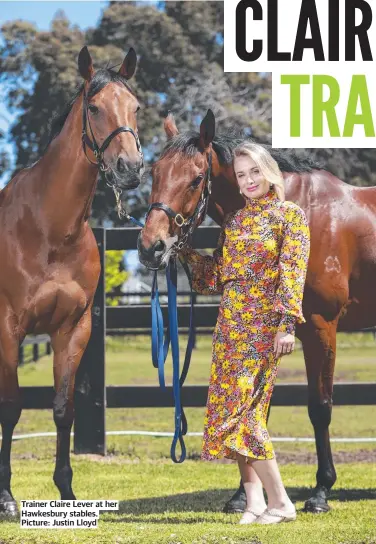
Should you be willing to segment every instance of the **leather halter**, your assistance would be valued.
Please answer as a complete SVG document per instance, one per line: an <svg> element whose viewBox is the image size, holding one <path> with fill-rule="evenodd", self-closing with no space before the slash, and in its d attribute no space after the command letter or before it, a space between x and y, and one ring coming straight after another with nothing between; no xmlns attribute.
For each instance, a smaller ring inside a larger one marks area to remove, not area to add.
<svg viewBox="0 0 376 544"><path fill-rule="evenodd" d="M104 152L110 144L113 139L120 133L125 132L130 132L133 136L135 138L137 149L141 157L143 164L143 155L141 146L138 135L131 127L125 126L118 127L106 138L101 146L99 146L96 140L90 123L90 119L88 113L88 101L86 92L84 88L83 93L83 113L82 144L85 155L89 162L94 165L98 166L101 172L105 172L108 168L104 161ZM93 152L97 162L91 161L86 152L86 146L90 148ZM91 140L87 134L87 125L89 126L91 138ZM107 185L114 188L115 184L110 183L106 180Z"/></svg>
<svg viewBox="0 0 376 544"><path fill-rule="evenodd" d="M212 151L210 150L208 157L208 167L202 192L198 203L194 212L191 217L185 218L180 212L179 214L163 203L159 202L152 203L149 207L146 215L146 219L151 211L154 209L159 209L164 211L167 215L173 219L175 223L181 230L181 236L177 246L178 251L184 247L184 246L190 239L196 227L203 222L207 214L209 199L211 192L211 182L212 158Z"/></svg>

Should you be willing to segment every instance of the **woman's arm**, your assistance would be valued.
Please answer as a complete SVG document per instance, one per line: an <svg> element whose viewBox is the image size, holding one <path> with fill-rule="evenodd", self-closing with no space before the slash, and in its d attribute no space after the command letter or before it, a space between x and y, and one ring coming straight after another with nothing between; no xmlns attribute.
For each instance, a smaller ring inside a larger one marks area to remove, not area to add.
<svg viewBox="0 0 376 544"><path fill-rule="evenodd" d="M302 302L310 249L310 233L308 223L303 210L294 203L288 202L288 206L285 214L285 228L284 237L281 250L279 263L280 273L279 283L276 294L274 310L282 315L278 331L290 334L295 334L295 327L296 323L305 323L302 311Z"/></svg>
<svg viewBox="0 0 376 544"><path fill-rule="evenodd" d="M219 238L217 246L212 256L206 255L207 256L202 255L192 248L185 248L181 250L181 253L186 259L191 268L193 289L200 294L222 294L223 290L223 286L221 282L221 270L223 262L223 247L225 239L225 229L223 225Z"/></svg>

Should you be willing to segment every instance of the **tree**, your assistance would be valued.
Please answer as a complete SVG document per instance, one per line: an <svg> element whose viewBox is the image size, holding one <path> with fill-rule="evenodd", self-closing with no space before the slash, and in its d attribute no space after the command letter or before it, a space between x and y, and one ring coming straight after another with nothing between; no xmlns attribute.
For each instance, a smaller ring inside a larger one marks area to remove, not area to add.
<svg viewBox="0 0 376 544"><path fill-rule="evenodd" d="M4 132L0 129L0 178L10 167L9 154L4 150L6 149L1 149L1 146L4 145L5 141L5 136Z"/></svg>
<svg viewBox="0 0 376 544"><path fill-rule="evenodd" d="M124 269L123 259L124 253L123 251L115 250L106 251L105 270L105 277L106 295L112 295L106 297L106 306L118 306L120 302L121 292L121 288L123 284L127 279L129 275Z"/></svg>
<svg viewBox="0 0 376 544"><path fill-rule="evenodd" d="M20 112L11 132L16 148L16 169L31 165L43 152L48 141L50 123L53 116L60 112L81 80L77 72L77 55L84 43L89 46L96 67L119 64L130 45L135 48L139 58L138 69L131 83L140 101L142 109L139 115L139 130L142 144L149 164L159 155L165 142L163 120L169 110L174 112L180 130L195 129L210 106L218 119L219 133L235 129L264 143L271 143L271 74L223 73L223 2L168 1L152 5L146 2L110 2L97 26L85 32L70 24L62 12L57 14L48 32L41 32L29 23L14 21L1 27L0 81L4 89L6 105L11 111ZM354 184L375 184L376 150L342 149L297 150L297 153L317 158L342 179ZM101 224L109 220L115 224L120 224L115 211L115 201L110 189L99 184L93 206L93 224ZM129 195L129 206L137 218L146 211L150 180L147 171L142 188ZM0 149L0 168L6 168L4 151Z"/></svg>

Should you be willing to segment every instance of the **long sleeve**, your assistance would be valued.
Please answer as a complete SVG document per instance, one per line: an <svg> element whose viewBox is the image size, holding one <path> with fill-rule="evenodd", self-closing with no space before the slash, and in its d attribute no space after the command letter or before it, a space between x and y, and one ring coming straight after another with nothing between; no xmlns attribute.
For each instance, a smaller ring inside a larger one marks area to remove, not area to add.
<svg viewBox="0 0 376 544"><path fill-rule="evenodd" d="M279 269L280 273L278 286L275 299L274 310L282 315L278 331L294 334L296 323L305 323L302 311L302 302L310 249L310 233L307 220L303 210L291 202L285 203L288 204L285 215L285 227L284 236L279 261Z"/></svg>
<svg viewBox="0 0 376 544"><path fill-rule="evenodd" d="M191 268L193 289L200 294L222 294L223 290L223 286L220 279L223 260L223 247L225 239L225 230L223 225L219 238L217 246L212 256L208 255L205 256L190 248L183 249L181 253L183 254Z"/></svg>

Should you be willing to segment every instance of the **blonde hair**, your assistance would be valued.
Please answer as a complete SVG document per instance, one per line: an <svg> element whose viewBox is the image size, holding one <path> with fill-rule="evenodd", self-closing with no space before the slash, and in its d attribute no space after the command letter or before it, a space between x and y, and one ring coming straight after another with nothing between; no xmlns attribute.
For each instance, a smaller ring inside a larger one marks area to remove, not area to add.
<svg viewBox="0 0 376 544"><path fill-rule="evenodd" d="M240 144L234 149L233 154L234 159L241 156L248 156L256 163L264 177L269 183L273 185L279 200L284 201L285 199L285 190L284 179L276 161L266 149L266 148L258 144L247 141Z"/></svg>

